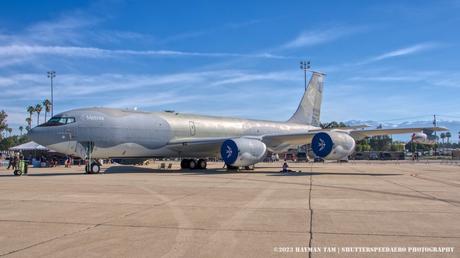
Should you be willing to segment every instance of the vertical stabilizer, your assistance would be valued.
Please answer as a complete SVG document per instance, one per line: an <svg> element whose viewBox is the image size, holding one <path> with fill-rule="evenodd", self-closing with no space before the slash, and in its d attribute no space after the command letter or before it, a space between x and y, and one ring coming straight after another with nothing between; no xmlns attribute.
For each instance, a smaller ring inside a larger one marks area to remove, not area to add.
<svg viewBox="0 0 460 258"><path fill-rule="evenodd" d="M294 123L310 125L320 127L320 116L322 97L323 87L323 83L325 75L321 73L317 72L313 72L307 88L296 111L292 116L287 122Z"/></svg>

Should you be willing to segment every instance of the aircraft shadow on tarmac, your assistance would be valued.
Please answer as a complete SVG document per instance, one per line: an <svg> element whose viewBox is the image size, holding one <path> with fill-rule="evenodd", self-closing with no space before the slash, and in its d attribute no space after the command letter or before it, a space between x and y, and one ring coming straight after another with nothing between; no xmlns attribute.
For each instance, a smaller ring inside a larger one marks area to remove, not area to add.
<svg viewBox="0 0 460 258"><path fill-rule="evenodd" d="M23 174L22 176L63 176L80 175L85 174L83 171L81 172L53 172L36 174L34 173ZM0 177L17 177L19 176L13 175L13 172L11 172L7 174L0 174Z"/></svg>
<svg viewBox="0 0 460 258"><path fill-rule="evenodd" d="M271 174L267 176L317 176L324 175L345 176L395 176L402 175L404 174L385 173L381 173L377 174L373 173L348 173L350 172L345 173L325 172L300 172L302 173L296 172L290 172L286 173L281 173Z"/></svg>
<svg viewBox="0 0 460 258"><path fill-rule="evenodd" d="M259 171L249 170L229 171L224 168L217 168L202 170L191 170L187 169L179 170L162 170L153 168L149 168L129 166L113 166L104 171L107 173L149 173L172 174L202 175L211 174L232 174L236 173L241 174L265 174L269 176L301 176L324 175L341 175L348 176L352 175L377 176L395 176L403 174L389 173L346 173L324 172L308 172L304 171L300 172L295 171L284 173L279 172L281 171ZM259 169L261 167L256 167Z"/></svg>
<svg viewBox="0 0 460 258"><path fill-rule="evenodd" d="M389 173L359 173L347 172L343 173L331 172L311 172L305 171L299 172L295 171L283 173L279 171L260 171L249 170L229 171L224 168L217 168L202 170L195 170L183 169L179 170L175 169L167 170L148 167L124 166L113 166L103 170L103 173L112 174L144 174L142 173L151 174L173 174L196 175L228 174L264 174L268 176L315 176L326 175L349 176L397 176L403 174ZM30 173L26 176L63 176L80 175L85 174L82 167L82 171L72 172L61 172L34 173ZM12 174L0 174L0 177L16 177Z"/></svg>

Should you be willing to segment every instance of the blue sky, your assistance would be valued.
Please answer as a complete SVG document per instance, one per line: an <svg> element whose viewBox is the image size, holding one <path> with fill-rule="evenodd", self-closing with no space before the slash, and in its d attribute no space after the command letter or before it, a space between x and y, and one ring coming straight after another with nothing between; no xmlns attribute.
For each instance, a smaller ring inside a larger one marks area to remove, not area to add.
<svg viewBox="0 0 460 258"><path fill-rule="evenodd" d="M55 70L55 113L79 107L100 106L157 110L171 109L182 112L277 120L286 120L295 111L303 90L303 75L298 62L305 59L311 60L313 69L327 73L322 112L322 121L373 120L388 120L413 117L429 119L433 113L460 120L459 102L460 98L459 1L307 1L240 1L5 1L0 4L0 107L10 114L8 122L14 128L25 123L26 107L49 97L49 81L45 74L49 70Z"/></svg>

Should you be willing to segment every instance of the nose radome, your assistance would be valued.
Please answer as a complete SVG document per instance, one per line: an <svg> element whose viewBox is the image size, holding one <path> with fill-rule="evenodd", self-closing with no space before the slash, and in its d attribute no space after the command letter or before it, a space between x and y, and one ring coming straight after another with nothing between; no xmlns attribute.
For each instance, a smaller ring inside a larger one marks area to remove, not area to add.
<svg viewBox="0 0 460 258"><path fill-rule="evenodd" d="M37 142L36 139L36 134L37 136L36 130L37 132L36 128L32 128L32 129L28 131L27 136L29 139L35 142Z"/></svg>
<svg viewBox="0 0 460 258"><path fill-rule="evenodd" d="M51 136L49 130L46 129L48 128L39 127L35 127L30 130L27 135L29 139L41 145L45 146L50 145L52 140L50 137Z"/></svg>

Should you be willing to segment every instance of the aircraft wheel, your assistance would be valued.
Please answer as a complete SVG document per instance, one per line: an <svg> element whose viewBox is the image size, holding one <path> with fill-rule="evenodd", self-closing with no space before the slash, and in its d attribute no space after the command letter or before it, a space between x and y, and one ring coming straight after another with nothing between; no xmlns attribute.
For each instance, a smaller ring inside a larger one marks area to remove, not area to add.
<svg viewBox="0 0 460 258"><path fill-rule="evenodd" d="M197 161L193 159L190 159L188 163L189 166L187 166L191 169L195 169L197 166Z"/></svg>
<svg viewBox="0 0 460 258"><path fill-rule="evenodd" d="M91 173L100 173L100 167L97 163L93 163L91 166Z"/></svg>
<svg viewBox="0 0 460 258"><path fill-rule="evenodd" d="M231 170L235 171L239 169L239 167L235 166L227 165L227 170Z"/></svg>
<svg viewBox="0 0 460 258"><path fill-rule="evenodd" d="M181 162L180 167L181 165L181 169L185 169L189 167L189 162L191 162L187 159L182 159Z"/></svg>
<svg viewBox="0 0 460 258"><path fill-rule="evenodd" d="M206 169L207 165L207 161L204 159L199 159L198 162L198 168L201 169Z"/></svg>

